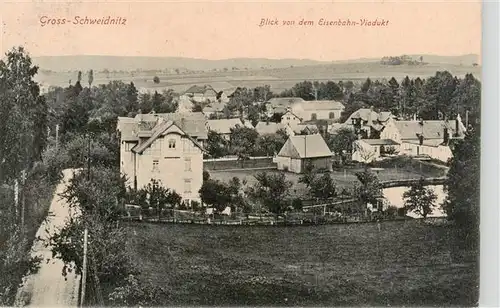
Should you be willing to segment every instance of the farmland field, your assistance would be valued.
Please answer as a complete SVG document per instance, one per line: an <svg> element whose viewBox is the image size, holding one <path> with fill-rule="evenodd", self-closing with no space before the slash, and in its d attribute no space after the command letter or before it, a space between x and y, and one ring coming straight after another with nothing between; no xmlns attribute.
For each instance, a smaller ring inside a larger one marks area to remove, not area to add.
<svg viewBox="0 0 500 308"><path fill-rule="evenodd" d="M406 306L410 305L437 306L470 306L478 304L478 269L476 255L462 247L453 227L433 226L427 225L418 220L380 223L380 232L376 224L355 224L284 227L245 227L131 223L125 225L131 235L127 248L138 267L142 278L168 290L166 297L160 301L165 305L248 305L291 306L305 305L338 306L366 305L375 306Z"/></svg>
<svg viewBox="0 0 500 308"><path fill-rule="evenodd" d="M136 87L152 91L170 88L178 92L182 92L193 85L211 84L217 91L233 89L237 87L255 87L265 85L270 85L273 92L277 93L290 88L297 83L306 80L325 81L329 80L338 81L362 81L368 77L372 79L389 79L394 76L397 80L402 80L405 76L426 78L435 75L436 71L442 71L447 70L454 75L462 77L467 73L473 73L476 78L481 78L481 67L468 64L461 65L455 64L431 64L420 66L403 65L395 66L382 65L376 62L339 63L283 68L270 68L246 70L242 68L234 71L209 71L197 73L183 73L177 74L167 73L126 72L94 73L94 85L105 84L113 80L121 80L128 83L133 81ZM46 73L42 72L36 76L38 81L46 85L63 86L68 85L69 80L76 81L77 72L58 72ZM153 78L156 74L160 79L160 84L153 83ZM84 76L83 81L88 77Z"/></svg>

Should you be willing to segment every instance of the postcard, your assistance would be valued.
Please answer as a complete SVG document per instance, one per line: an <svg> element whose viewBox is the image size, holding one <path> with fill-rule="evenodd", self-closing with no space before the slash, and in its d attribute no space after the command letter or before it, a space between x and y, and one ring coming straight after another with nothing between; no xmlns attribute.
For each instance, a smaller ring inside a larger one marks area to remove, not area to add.
<svg viewBox="0 0 500 308"><path fill-rule="evenodd" d="M415 2L411 1L273 1L155 1L4 2L1 6L0 119L0 268L0 306L477 306L479 302L479 243L482 63L482 3L478 1Z"/></svg>

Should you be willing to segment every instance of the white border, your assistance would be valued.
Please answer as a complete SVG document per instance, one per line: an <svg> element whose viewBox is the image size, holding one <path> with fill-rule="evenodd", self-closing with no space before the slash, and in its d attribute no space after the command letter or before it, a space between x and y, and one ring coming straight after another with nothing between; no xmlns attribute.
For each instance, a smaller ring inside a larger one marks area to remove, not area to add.
<svg viewBox="0 0 500 308"><path fill-rule="evenodd" d="M499 225L500 221L499 210L499 193L500 189L498 177L499 173L499 121L500 117L499 108L499 49L499 18L500 6L497 1L484 1L483 6L483 17L482 26L483 30L482 43L482 91L481 150L481 213L480 217L481 231L480 278L480 290L479 307L500 307L499 262Z"/></svg>

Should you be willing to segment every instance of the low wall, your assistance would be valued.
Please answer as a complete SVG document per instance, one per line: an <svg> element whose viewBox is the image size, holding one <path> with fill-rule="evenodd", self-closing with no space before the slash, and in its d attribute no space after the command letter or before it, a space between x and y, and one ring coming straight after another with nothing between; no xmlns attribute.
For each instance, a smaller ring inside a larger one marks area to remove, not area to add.
<svg viewBox="0 0 500 308"><path fill-rule="evenodd" d="M382 187L384 188L397 187L406 186L410 186L419 182L421 180L419 179L400 179L402 180L397 180L385 181L381 182ZM447 177L434 177L430 178L424 178L424 185L442 185L446 183Z"/></svg>
<svg viewBox="0 0 500 308"><path fill-rule="evenodd" d="M241 161L236 158L209 159L203 160L203 165L205 170L219 170L236 169L255 168L276 167L276 163L274 163L272 157L252 157L248 160Z"/></svg>

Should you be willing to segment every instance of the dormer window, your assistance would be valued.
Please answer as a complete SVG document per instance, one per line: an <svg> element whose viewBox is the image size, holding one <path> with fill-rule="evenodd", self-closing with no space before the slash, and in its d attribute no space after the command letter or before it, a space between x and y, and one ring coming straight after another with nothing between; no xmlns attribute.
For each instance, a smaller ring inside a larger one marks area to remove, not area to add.
<svg viewBox="0 0 500 308"><path fill-rule="evenodd" d="M175 149L176 145L176 143L175 139L169 139L168 141L168 145L169 149Z"/></svg>

